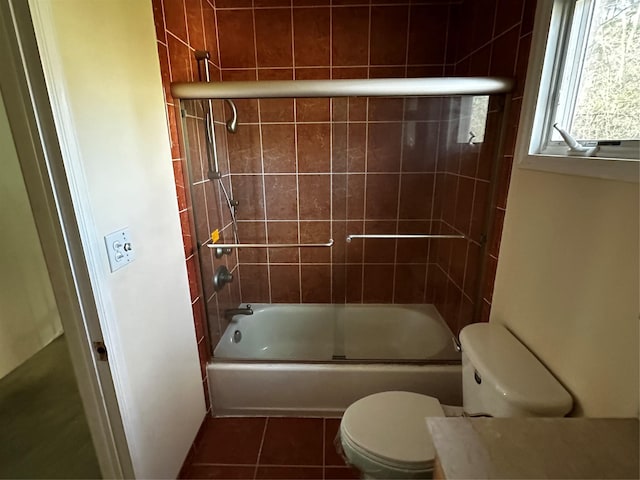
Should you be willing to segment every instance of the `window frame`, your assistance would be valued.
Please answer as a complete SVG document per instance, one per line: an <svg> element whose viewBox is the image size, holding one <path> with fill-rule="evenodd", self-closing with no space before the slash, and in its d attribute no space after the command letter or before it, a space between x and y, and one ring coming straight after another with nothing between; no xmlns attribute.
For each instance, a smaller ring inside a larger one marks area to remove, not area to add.
<svg viewBox="0 0 640 480"><path fill-rule="evenodd" d="M623 153L637 151L638 141L631 141L620 147L602 146L597 156L589 157L568 155L566 146L563 142L551 141L551 132L549 128L553 123L555 115L554 105L560 93L559 86L565 66L565 52L569 39L570 29L566 27L572 16L576 0L539 0L537 7L520 121L515 154L520 168L547 171L564 174L585 176L639 183L640 163L639 159L615 157ZM543 68L550 64L553 68Z"/></svg>

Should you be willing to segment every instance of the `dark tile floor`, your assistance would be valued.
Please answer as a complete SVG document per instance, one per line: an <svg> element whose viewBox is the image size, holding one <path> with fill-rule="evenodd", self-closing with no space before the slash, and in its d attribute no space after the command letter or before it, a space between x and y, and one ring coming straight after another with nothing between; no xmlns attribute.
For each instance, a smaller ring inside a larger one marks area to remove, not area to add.
<svg viewBox="0 0 640 480"><path fill-rule="evenodd" d="M341 456L337 453L333 442L339 427L340 419L304 418L258 417L254 418L207 418L181 473L180 478L208 479L359 479L358 472L346 466Z"/></svg>

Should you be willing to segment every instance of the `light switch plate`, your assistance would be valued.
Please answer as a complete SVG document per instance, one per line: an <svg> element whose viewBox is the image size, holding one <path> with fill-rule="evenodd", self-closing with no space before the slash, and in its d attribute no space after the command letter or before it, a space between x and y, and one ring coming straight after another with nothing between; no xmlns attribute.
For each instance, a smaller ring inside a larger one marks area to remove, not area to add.
<svg viewBox="0 0 640 480"><path fill-rule="evenodd" d="M105 241L111 272L114 272L126 265L132 262L135 258L135 252L132 246L130 234L128 227L124 229L114 232L105 236Z"/></svg>

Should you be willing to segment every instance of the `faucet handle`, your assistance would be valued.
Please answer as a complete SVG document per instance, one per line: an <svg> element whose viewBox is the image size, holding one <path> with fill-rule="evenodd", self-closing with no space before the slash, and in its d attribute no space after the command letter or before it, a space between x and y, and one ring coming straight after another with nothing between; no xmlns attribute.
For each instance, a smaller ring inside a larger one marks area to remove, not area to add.
<svg viewBox="0 0 640 480"><path fill-rule="evenodd" d="M246 308L249 309L251 309L251 304L246 304Z"/></svg>
<svg viewBox="0 0 640 480"><path fill-rule="evenodd" d="M226 266L222 265L216 269L213 278L214 289L216 292L221 290L226 284L233 281L233 275L228 270Z"/></svg>

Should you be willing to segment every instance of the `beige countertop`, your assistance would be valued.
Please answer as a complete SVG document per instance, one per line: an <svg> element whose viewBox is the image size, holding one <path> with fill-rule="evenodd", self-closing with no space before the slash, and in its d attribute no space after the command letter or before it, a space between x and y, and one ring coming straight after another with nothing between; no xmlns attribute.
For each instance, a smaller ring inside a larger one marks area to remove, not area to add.
<svg viewBox="0 0 640 480"><path fill-rule="evenodd" d="M459 418L427 418L427 426L431 432L442 474L447 480L458 479L571 479L639 478L639 438L638 419L534 418Z"/></svg>

